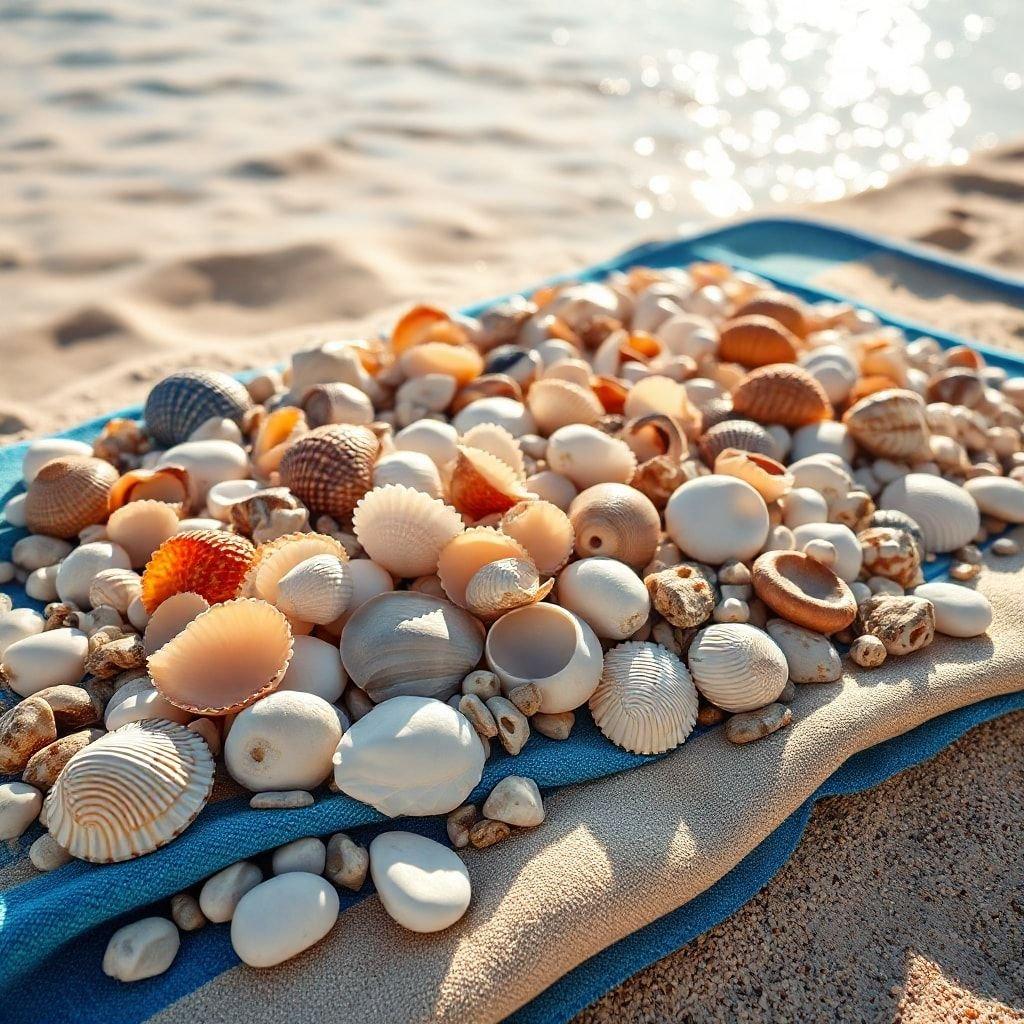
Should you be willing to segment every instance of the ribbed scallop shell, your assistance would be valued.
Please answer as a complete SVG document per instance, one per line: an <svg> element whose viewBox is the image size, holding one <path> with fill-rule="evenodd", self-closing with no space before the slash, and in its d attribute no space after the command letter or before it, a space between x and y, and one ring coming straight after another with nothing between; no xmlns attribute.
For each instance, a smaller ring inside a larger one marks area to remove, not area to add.
<svg viewBox="0 0 1024 1024"><path fill-rule="evenodd" d="M605 654L601 680L589 702L595 724L609 740L625 750L639 754L659 754L678 747L693 732L698 708L698 695L689 671L680 659L658 644L646 642L626 642L616 646Z"/></svg>
<svg viewBox="0 0 1024 1024"><path fill-rule="evenodd" d="M109 493L118 477L117 470L105 461L90 456L70 456L51 460L42 466L29 486L24 507L27 528L34 533L67 539L74 538L84 527L103 522L107 518Z"/></svg>
<svg viewBox="0 0 1024 1024"><path fill-rule="evenodd" d="M274 690L286 672L292 654L293 640L291 628L282 612L262 600L242 598L216 605L194 619L179 633L148 658L149 673L156 689L171 703L197 715L220 715L237 712Z"/></svg>
<svg viewBox="0 0 1024 1024"><path fill-rule="evenodd" d="M639 569L650 561L660 538L661 522L657 509L647 496L625 484L606 483L586 489L575 498L569 508L569 518L575 534L575 548L580 557L601 556L613 558Z"/></svg>
<svg viewBox="0 0 1024 1024"><path fill-rule="evenodd" d="M369 397L353 385L342 382L332 382L315 385L308 389L302 399L301 404L311 427L345 423L360 425L369 425L374 419L374 407Z"/></svg>
<svg viewBox="0 0 1024 1024"><path fill-rule="evenodd" d="M347 564L334 555L320 554L304 560L286 573L278 582L276 605L290 619L322 625L331 623L346 611L353 594L354 584Z"/></svg>
<svg viewBox="0 0 1024 1024"><path fill-rule="evenodd" d="M208 801L213 786L214 760L206 743L196 732L160 718L131 723L101 737L71 757L46 797L45 811L47 826L54 840L76 858L95 863L121 862L147 854L169 843L190 825Z"/></svg>
<svg viewBox="0 0 1024 1024"><path fill-rule="evenodd" d="M718 455L726 449L731 449L756 453L774 457L776 450L776 445L770 434L760 425L749 420L727 419L709 428L699 440L698 447L702 458L709 467L713 467Z"/></svg>
<svg viewBox="0 0 1024 1024"><path fill-rule="evenodd" d="M808 328L802 303L794 296L780 292L762 292L747 301L736 310L736 317L756 315L772 319L786 328L795 335L802 338L807 334Z"/></svg>
<svg viewBox="0 0 1024 1024"><path fill-rule="evenodd" d="M399 366L408 379L435 373L444 374L455 378L459 385L464 385L480 375L484 367L483 358L477 350L469 345L435 341L428 341L416 345L406 351L399 359Z"/></svg>
<svg viewBox="0 0 1024 1024"><path fill-rule="evenodd" d="M192 621L210 608L210 604L200 595L190 592L185 592L168 597L151 616L144 631L143 640L147 655L152 655L177 635Z"/></svg>
<svg viewBox="0 0 1024 1024"><path fill-rule="evenodd" d="M500 530L520 543L526 549L541 575L554 575L569 561L575 545L575 533L568 515L553 503L543 500L519 502L505 513L500 522Z"/></svg>
<svg viewBox="0 0 1024 1024"><path fill-rule="evenodd" d="M161 501L144 499L130 502L110 514L106 527L108 540L119 545L127 552L134 567L145 567L156 549L177 531L180 520L177 506Z"/></svg>
<svg viewBox="0 0 1024 1024"><path fill-rule="evenodd" d="M689 666L698 690L711 702L726 711L743 712L758 709L778 699L788 679L788 664L782 651L766 633L750 625L737 623L722 623L705 627L695 637L688 651Z"/></svg>
<svg viewBox="0 0 1024 1024"><path fill-rule="evenodd" d="M254 596L277 605L279 583L284 576L301 563L318 555L329 555L343 562L349 561L347 551L339 541L329 535L316 533L295 533L282 536L259 547L252 567L245 582L244 593L248 596Z"/></svg>
<svg viewBox="0 0 1024 1024"><path fill-rule="evenodd" d="M369 558L397 577L410 579L434 573L441 553L445 546L465 529L462 519L453 508L421 491L400 485L394 484L371 490L359 503L353 516L353 527L357 538Z"/></svg>
<svg viewBox="0 0 1024 1024"><path fill-rule="evenodd" d="M249 540L234 534L206 529L183 532L172 536L155 551L142 576L142 602L151 615L163 601L174 594L185 592L197 593L212 604L227 600L235 596L255 558L255 550Z"/></svg>
<svg viewBox="0 0 1024 1024"><path fill-rule="evenodd" d="M470 447L488 452L512 468L520 480L525 479L525 464L519 440L504 427L495 423L481 423L469 429L461 438L462 443Z"/></svg>
<svg viewBox="0 0 1024 1024"><path fill-rule="evenodd" d="M491 621L516 608L542 600L551 590L554 584L553 578L541 585L536 566L530 560L517 558L505 558L484 565L474 574L467 585L465 595L466 609L484 621Z"/></svg>
<svg viewBox="0 0 1024 1024"><path fill-rule="evenodd" d="M297 440L308 432L308 425L303 410L292 406L283 406L265 417L259 427L253 444L252 461L256 476L266 480L278 468L289 447Z"/></svg>
<svg viewBox="0 0 1024 1024"><path fill-rule="evenodd" d="M779 424L793 428L832 418L833 410L824 389L806 370L791 364L773 364L752 370L732 390L733 407L737 415L767 424Z"/></svg>
<svg viewBox="0 0 1024 1024"><path fill-rule="evenodd" d="M183 506L187 502L189 493L189 475L187 470L180 466L169 465L153 469L138 469L130 471L121 476L111 488L108 499L108 508L111 513L129 503L145 500L151 500Z"/></svg>
<svg viewBox="0 0 1024 1024"><path fill-rule="evenodd" d="M466 590L470 581L477 571L485 565L503 558L530 559L524 547L511 537L491 527L476 527L467 530L449 541L441 552L437 563L436 570L444 591L454 603L465 608Z"/></svg>
<svg viewBox="0 0 1024 1024"><path fill-rule="evenodd" d="M448 482L449 496L452 505L471 519L477 519L496 513L503 513L520 501L536 497L531 492L527 491L522 479L511 466L488 452L465 445L459 445L456 461Z"/></svg>
<svg viewBox="0 0 1024 1024"><path fill-rule="evenodd" d="M914 461L929 456L928 438L930 433L927 422L925 404L922 398L914 392L900 389L891 389L877 392L862 399L848 409L843 418L848 432L862 448L875 455L900 461Z"/></svg>
<svg viewBox="0 0 1024 1024"><path fill-rule="evenodd" d="M156 384L150 392L144 407L144 417L147 427L159 445L165 448L186 441L195 429L211 418L225 418L237 421L253 406L248 392L242 384L226 374L212 370L184 370L170 375Z"/></svg>
<svg viewBox="0 0 1024 1024"><path fill-rule="evenodd" d="M734 318L723 325L720 332L718 347L718 358L723 361L737 363L749 369L776 363L795 362L800 341L791 331L777 321L763 315L749 314Z"/></svg>
<svg viewBox="0 0 1024 1024"><path fill-rule="evenodd" d="M556 378L548 378L537 381L527 393L526 403L535 420L539 432L546 436L563 426L575 423L593 425L604 413L604 408L593 391L568 380Z"/></svg>
<svg viewBox="0 0 1024 1024"><path fill-rule="evenodd" d="M281 483L290 489L314 514L326 514L340 520L347 517L360 499L371 487L373 466L379 451L379 440L368 428L352 425L334 425L314 429L289 446L280 463Z"/></svg>
<svg viewBox="0 0 1024 1024"><path fill-rule="evenodd" d="M880 503L881 509L895 509L911 517L920 527L927 552L943 553L952 551L972 541L980 526L980 512L976 502L966 490L942 478L928 474L913 473L893 481L882 492Z"/></svg>
<svg viewBox="0 0 1024 1024"><path fill-rule="evenodd" d="M793 475L779 462L767 455L742 451L735 449L726 449L715 459L714 470L716 474L734 476L753 486L768 504L785 495L794 485Z"/></svg>

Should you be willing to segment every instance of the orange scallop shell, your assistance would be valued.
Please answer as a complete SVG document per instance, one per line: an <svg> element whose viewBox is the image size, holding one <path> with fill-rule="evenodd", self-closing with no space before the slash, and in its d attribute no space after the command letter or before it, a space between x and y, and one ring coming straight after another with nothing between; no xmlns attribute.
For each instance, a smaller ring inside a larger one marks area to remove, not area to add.
<svg viewBox="0 0 1024 1024"><path fill-rule="evenodd" d="M29 485L25 503L26 524L31 532L61 538L74 538L85 527L106 521L109 491L118 478L117 470L108 462L91 456L69 456L51 460L42 467Z"/></svg>
<svg viewBox="0 0 1024 1024"><path fill-rule="evenodd" d="M800 339L783 325L766 316L751 314L732 319L722 326L718 346L718 356L720 360L738 363L749 369L771 364L795 362Z"/></svg>
<svg viewBox="0 0 1024 1024"><path fill-rule="evenodd" d="M495 513L503 513L521 501L536 497L527 490L513 468L489 452L459 444L457 458L449 483L450 504L473 520Z"/></svg>
<svg viewBox="0 0 1024 1024"><path fill-rule="evenodd" d="M785 293L771 291L758 294L743 304L736 312L736 317L744 317L748 315L757 315L770 318L787 329L799 338L805 337L808 332L808 326L802 303L795 297Z"/></svg>
<svg viewBox="0 0 1024 1024"><path fill-rule="evenodd" d="M183 506L188 501L189 485L189 474L185 468L174 465L168 465L153 469L136 469L123 474L111 488L108 500L108 511L112 513L129 502L141 500L155 500Z"/></svg>
<svg viewBox="0 0 1024 1024"><path fill-rule="evenodd" d="M212 604L229 600L235 596L255 558L255 548L245 537L221 531L195 530L176 534L163 543L153 555L142 576L142 602L150 615L170 596L187 591L198 594Z"/></svg>
<svg viewBox="0 0 1024 1024"><path fill-rule="evenodd" d="M436 307L427 305L417 305L408 310L399 320L393 329L391 341L393 351L397 356L410 348L425 341L443 339L446 334L450 334L452 325L450 316L444 311Z"/></svg>
<svg viewBox="0 0 1024 1024"><path fill-rule="evenodd" d="M738 417L747 417L761 423L774 424L795 428L833 418L832 406L821 384L804 369L792 364L782 363L764 366L753 370L740 380L732 392L733 408Z"/></svg>

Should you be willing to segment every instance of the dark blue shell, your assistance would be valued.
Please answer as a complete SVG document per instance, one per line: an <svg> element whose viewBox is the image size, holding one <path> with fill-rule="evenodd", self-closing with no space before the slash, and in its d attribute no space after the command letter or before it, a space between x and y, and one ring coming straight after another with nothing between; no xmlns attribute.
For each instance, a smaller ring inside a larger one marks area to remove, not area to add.
<svg viewBox="0 0 1024 1024"><path fill-rule="evenodd" d="M243 385L225 373L209 370L184 370L170 375L157 383L150 392L145 404L144 415L146 425L156 442L161 446L167 447L186 441L193 431L211 417L227 418L237 421L252 405L248 392Z"/></svg>

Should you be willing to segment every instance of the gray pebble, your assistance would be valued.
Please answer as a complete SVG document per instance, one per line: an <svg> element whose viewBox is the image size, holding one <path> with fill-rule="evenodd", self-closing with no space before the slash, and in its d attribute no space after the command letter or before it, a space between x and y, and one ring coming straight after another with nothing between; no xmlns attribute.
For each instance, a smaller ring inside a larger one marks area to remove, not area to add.
<svg viewBox="0 0 1024 1024"><path fill-rule="evenodd" d="M203 913L196 898L187 893L178 893L171 898L170 903L172 918L179 929L187 932L199 930L208 922Z"/></svg>
<svg viewBox="0 0 1024 1024"><path fill-rule="evenodd" d="M744 744L756 741L769 735L789 724L792 720L792 711L782 703L772 703L763 708L750 712L733 715L724 726L726 739L735 744Z"/></svg>
<svg viewBox="0 0 1024 1024"><path fill-rule="evenodd" d="M172 921L159 917L150 917L130 924L116 931L109 941L103 958L102 969L106 975L124 982L134 982L162 974L172 965L180 945L179 933Z"/></svg>
<svg viewBox="0 0 1024 1024"><path fill-rule="evenodd" d="M272 855L272 869L275 876L298 871L319 875L323 873L326 862L326 848L324 843L316 837L308 837L295 840L276 849Z"/></svg>
<svg viewBox="0 0 1024 1024"><path fill-rule="evenodd" d="M314 798L311 793L303 790L295 790L291 791L269 792L256 793L250 800L250 808L255 809L293 809L311 806L314 802Z"/></svg>
<svg viewBox="0 0 1024 1024"><path fill-rule="evenodd" d="M256 865L247 861L240 861L221 870L207 880L200 891L199 902L201 910L211 922L220 923L230 921L241 898L262 881L262 873Z"/></svg>
<svg viewBox="0 0 1024 1024"><path fill-rule="evenodd" d="M70 853L58 844L49 833L44 833L31 844L29 851L29 858L34 867L41 872L48 872L60 867L69 862L72 858Z"/></svg>

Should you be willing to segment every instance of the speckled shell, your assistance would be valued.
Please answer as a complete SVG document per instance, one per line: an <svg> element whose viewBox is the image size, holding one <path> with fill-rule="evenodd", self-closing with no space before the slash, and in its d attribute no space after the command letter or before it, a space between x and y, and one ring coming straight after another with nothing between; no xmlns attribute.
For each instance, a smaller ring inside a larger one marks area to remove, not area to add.
<svg viewBox="0 0 1024 1024"><path fill-rule="evenodd" d="M144 500L154 500L183 507L189 496L189 474L182 466L168 465L153 469L138 469L130 471L121 476L110 489L108 500L108 510L112 513L127 504Z"/></svg>
<svg viewBox="0 0 1024 1024"><path fill-rule="evenodd" d="M604 556L620 560L638 570L649 562L659 541L661 528L660 518L656 507L644 494L625 484L605 483L588 488L580 493L569 506L569 517L575 536L575 548L580 557Z"/></svg>
<svg viewBox="0 0 1024 1024"><path fill-rule="evenodd" d="M563 426L576 423L591 425L604 414L604 408L592 390L564 379L548 378L536 382L530 389L527 395L526 404L533 416L540 433L546 436Z"/></svg>
<svg viewBox="0 0 1024 1024"><path fill-rule="evenodd" d="M788 329L776 320L763 315L745 314L723 324L720 333L718 347L718 357L721 361L737 363L749 369L771 364L795 362L800 340Z"/></svg>
<svg viewBox="0 0 1024 1024"><path fill-rule="evenodd" d="M353 385L341 381L321 384L317 384L308 389L302 399L301 405L310 426L314 427L335 424L369 425L374 419L374 407L369 397Z"/></svg>
<svg viewBox="0 0 1024 1024"><path fill-rule="evenodd" d="M152 615L145 627L143 639L147 655L152 655L177 635L192 621L210 608L209 603L199 595L191 592L185 592L168 597Z"/></svg>
<svg viewBox="0 0 1024 1024"><path fill-rule="evenodd" d="M303 410L293 406L283 406L264 418L257 431L252 450L252 462L256 477L266 480L270 474L279 469L281 461L291 445L308 432L308 425Z"/></svg>
<svg viewBox="0 0 1024 1024"><path fill-rule="evenodd" d="M924 540L926 551L940 553L950 552L972 541L980 526L980 514L977 503L966 490L942 478L926 474L911 473L892 482L883 490L879 504L882 509L895 509L909 515L920 527Z"/></svg>
<svg viewBox="0 0 1024 1024"><path fill-rule="evenodd" d="M878 509L869 516L862 529L878 527L890 527L904 532L911 536L918 550L920 562L925 558L925 547L924 536L918 524L910 516L903 512L895 509Z"/></svg>
<svg viewBox="0 0 1024 1024"><path fill-rule="evenodd" d="M798 337L804 337L808 330L803 306L798 299L791 295L780 292L762 292L742 304L736 311L737 318L752 315L769 318L782 325Z"/></svg>
<svg viewBox="0 0 1024 1024"><path fill-rule="evenodd" d="M380 595L367 602L350 617L342 633L340 649L343 663L351 679L377 703L402 695L429 697L445 700L457 691L463 677L477 665L483 651L483 627L470 614L450 602L414 591L397 591Z"/></svg>
<svg viewBox="0 0 1024 1024"><path fill-rule="evenodd" d="M554 575L567 563L573 552L575 541L574 528L567 514L553 503L544 500L522 501L506 512L500 522L500 530L520 543L526 549L541 575Z"/></svg>
<svg viewBox="0 0 1024 1024"><path fill-rule="evenodd" d="M253 405L248 392L243 385L226 374L211 370L184 370L167 376L153 387L145 403L144 416L147 427L159 445L167 447L186 441L195 429L211 418L225 418L237 421Z"/></svg>
<svg viewBox="0 0 1024 1024"><path fill-rule="evenodd" d="M753 486L767 503L771 503L784 495L793 487L794 481L793 475L781 463L766 455L742 451L735 449L725 449L715 458L714 469L715 474L733 476Z"/></svg>
<svg viewBox="0 0 1024 1024"><path fill-rule="evenodd" d="M302 437L288 448L279 466L282 484L288 487L315 514L326 514L340 520L345 518L352 512L360 498L371 488L373 466L379 450L379 443L375 435L365 427L344 424L317 428Z"/></svg>
<svg viewBox="0 0 1024 1024"><path fill-rule="evenodd" d="M730 449L757 453L774 458L777 454L774 440L762 426L749 420L726 419L709 428L699 440L698 447L702 458L709 467L713 467L716 459L721 452Z"/></svg>
<svg viewBox="0 0 1024 1024"><path fill-rule="evenodd" d="M763 424L778 424L793 428L832 418L832 407L822 386L805 370L795 365L786 363L764 366L749 372L732 391L733 407L738 416L750 418Z"/></svg>
<svg viewBox="0 0 1024 1024"><path fill-rule="evenodd" d="M444 590L450 599L460 606L465 607L466 589L470 581L480 568L489 563L504 558L515 558L529 560L529 554L518 541L494 528L488 527L475 527L457 535L445 545L438 559L436 570Z"/></svg>
<svg viewBox="0 0 1024 1024"><path fill-rule="evenodd" d="M929 431L923 399L914 392L898 389L878 391L860 400L845 413L843 420L849 433L862 448L875 455L900 461L915 461L929 457L928 443Z"/></svg>
<svg viewBox="0 0 1024 1024"><path fill-rule="evenodd" d="M329 555L343 562L348 562L348 555L342 544L332 536L316 533L296 533L284 535L257 548L255 559L242 589L244 595L256 597L277 605L279 584L284 576L302 562L319 555Z"/></svg>
<svg viewBox="0 0 1024 1024"><path fill-rule="evenodd" d="M628 444L591 426L574 424L560 428L551 435L546 453L549 468L571 480L581 490L605 482L629 483L637 467L636 457Z"/></svg>
<svg viewBox="0 0 1024 1024"><path fill-rule="evenodd" d="M485 622L489 622L516 608L543 600L554 586L554 579L541 584L536 566L529 560L517 558L507 558L491 562L481 567L473 576L467 585L465 595L466 609Z"/></svg>
<svg viewBox="0 0 1024 1024"><path fill-rule="evenodd" d="M850 587L829 568L799 551L770 551L758 557L752 568L752 582L757 596L781 617L795 624L825 635L841 630L852 624L857 612L857 603Z"/></svg>
<svg viewBox="0 0 1024 1024"><path fill-rule="evenodd" d="M605 654L601 680L589 703L595 723L604 735L619 747L638 754L663 753L680 745L691 733L696 723L698 696L691 675L681 660L663 647L650 642L627 642L617 645Z"/></svg>
<svg viewBox="0 0 1024 1024"><path fill-rule="evenodd" d="M457 458L449 479L449 498L452 505L471 519L476 520L488 515L505 512L520 501L532 498L537 496L527 491L521 478L511 466L488 452L459 444Z"/></svg>
<svg viewBox="0 0 1024 1024"><path fill-rule="evenodd" d="M345 612L353 594L354 584L347 563L334 555L320 554L302 561L280 578L277 587L277 607L290 619L324 625L331 623Z"/></svg>
<svg viewBox="0 0 1024 1024"><path fill-rule="evenodd" d="M118 477L117 471L106 461L87 456L71 456L52 460L42 466L29 486L25 502L26 525L34 533L68 539L73 538L87 526L102 522L107 518L109 492Z"/></svg>
<svg viewBox="0 0 1024 1024"><path fill-rule="evenodd" d="M212 604L234 598L254 560L255 550L249 541L237 535L215 530L195 530L176 534L163 543L153 555L142 576L142 602L151 615L167 597L182 592L197 593Z"/></svg>
<svg viewBox="0 0 1024 1024"><path fill-rule="evenodd" d="M512 468L520 479L525 479L525 464L519 440L510 433L507 429L496 423L481 423L469 429L461 439L464 445L488 452Z"/></svg>
<svg viewBox="0 0 1024 1024"><path fill-rule="evenodd" d="M129 724L90 743L71 758L48 793L44 809L47 826L55 841L75 857L93 863L121 862L147 854L169 843L192 823L207 802L213 786L214 761L206 742L195 732L160 718Z"/></svg>
<svg viewBox="0 0 1024 1024"><path fill-rule="evenodd" d="M144 567L158 547L176 533L180 522L177 506L160 501L146 499L130 502L110 514L106 529L109 540L119 545L127 552L133 566L137 568Z"/></svg>
<svg viewBox="0 0 1024 1024"><path fill-rule="evenodd" d="M750 625L737 623L721 623L705 627L695 637L688 651L689 666L698 690L711 702L724 710L736 713L755 710L775 701L780 695L788 679L788 664L781 649L766 633Z"/></svg>

